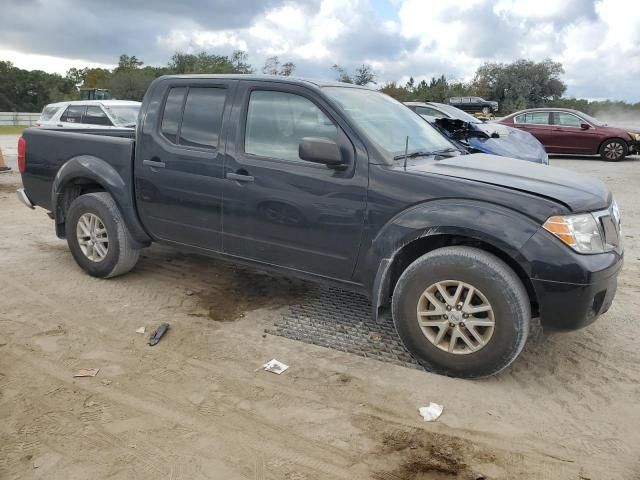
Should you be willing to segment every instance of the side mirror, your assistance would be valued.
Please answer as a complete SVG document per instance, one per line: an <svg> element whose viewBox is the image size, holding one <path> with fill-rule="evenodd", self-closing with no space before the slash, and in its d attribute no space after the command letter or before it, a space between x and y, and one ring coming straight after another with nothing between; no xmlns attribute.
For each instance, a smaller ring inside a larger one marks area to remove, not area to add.
<svg viewBox="0 0 640 480"><path fill-rule="evenodd" d="M591 128L592 127L588 124L584 123L583 122L580 126L582 130L587 130Z"/></svg>
<svg viewBox="0 0 640 480"><path fill-rule="evenodd" d="M332 167L343 165L344 161L339 147L335 141L322 137L303 137L299 145L299 157L303 160L311 162L324 164Z"/></svg>

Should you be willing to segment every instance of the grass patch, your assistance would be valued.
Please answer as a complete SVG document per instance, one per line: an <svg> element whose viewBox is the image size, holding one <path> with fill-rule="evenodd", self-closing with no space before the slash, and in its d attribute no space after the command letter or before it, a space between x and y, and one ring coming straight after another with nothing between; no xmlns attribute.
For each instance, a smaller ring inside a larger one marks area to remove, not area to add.
<svg viewBox="0 0 640 480"><path fill-rule="evenodd" d="M26 127L27 129L27 126L21 125L14 126L6 125L0 125L0 135L7 134L21 134Z"/></svg>

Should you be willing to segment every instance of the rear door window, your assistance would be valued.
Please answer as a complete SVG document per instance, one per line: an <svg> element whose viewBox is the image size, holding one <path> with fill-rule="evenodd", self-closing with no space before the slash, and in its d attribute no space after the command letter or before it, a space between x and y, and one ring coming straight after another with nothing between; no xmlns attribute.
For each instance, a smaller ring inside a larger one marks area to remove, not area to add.
<svg viewBox="0 0 640 480"><path fill-rule="evenodd" d="M105 113L101 107L97 106L88 106L84 118L83 123L88 124L106 126L112 126L112 123Z"/></svg>
<svg viewBox="0 0 640 480"><path fill-rule="evenodd" d="M214 149L218 147L218 142L221 130L223 114L226 97L226 90L222 88L189 88L181 124L179 136L179 145Z"/></svg>
<svg viewBox="0 0 640 480"><path fill-rule="evenodd" d="M165 103L161 126L161 132L170 142L177 143L177 136L181 118L184 99L187 88L185 87L171 89Z"/></svg>
<svg viewBox="0 0 640 480"><path fill-rule="evenodd" d="M528 113L522 114L515 117L515 123L520 124L526 124L549 125L549 112L530 112Z"/></svg>
<svg viewBox="0 0 640 480"><path fill-rule="evenodd" d="M273 91L253 91L250 97L247 115L244 146L245 153L259 156L292 161L302 161L298 155L299 144L304 137L322 137L337 141L338 133L337 128L329 118L312 102L306 98L296 94Z"/></svg>
<svg viewBox="0 0 640 480"><path fill-rule="evenodd" d="M552 122L556 125L572 127L580 127L583 121L576 116L566 112L554 112L553 115L554 121Z"/></svg>
<svg viewBox="0 0 640 480"><path fill-rule="evenodd" d="M86 106L72 106L67 107L67 108L61 117L61 122L72 123L82 123L82 118L85 112Z"/></svg>

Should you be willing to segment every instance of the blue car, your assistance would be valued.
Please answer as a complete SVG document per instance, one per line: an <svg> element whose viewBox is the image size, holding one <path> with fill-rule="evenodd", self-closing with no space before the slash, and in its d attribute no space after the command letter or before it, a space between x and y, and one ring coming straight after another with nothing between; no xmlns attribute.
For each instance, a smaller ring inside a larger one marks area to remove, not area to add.
<svg viewBox="0 0 640 480"><path fill-rule="evenodd" d="M460 144L469 151L486 153L548 165L548 156L542 144L532 135L527 132L496 123L487 123L453 106L434 102L406 102L405 105L418 114L452 140Z"/></svg>

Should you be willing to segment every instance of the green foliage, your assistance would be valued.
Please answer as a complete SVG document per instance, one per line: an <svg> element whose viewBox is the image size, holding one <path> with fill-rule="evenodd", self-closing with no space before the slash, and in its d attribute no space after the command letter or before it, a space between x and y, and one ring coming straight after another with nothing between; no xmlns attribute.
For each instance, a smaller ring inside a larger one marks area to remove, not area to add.
<svg viewBox="0 0 640 480"><path fill-rule="evenodd" d="M123 70L115 72L112 77L109 84L113 97L119 99L141 101L149 85L156 77L153 71L141 69L135 70Z"/></svg>
<svg viewBox="0 0 640 480"><path fill-rule="evenodd" d="M269 75L290 76L295 69L295 64L291 62L281 63L278 56L274 56L266 59L265 63L263 67L262 72Z"/></svg>
<svg viewBox="0 0 640 480"><path fill-rule="evenodd" d="M357 68L353 74L348 73L346 69L336 64L334 64L332 68L337 72L338 76L337 80L341 82L360 85L376 84L376 75L372 68L368 65L364 64Z"/></svg>
<svg viewBox="0 0 640 480"><path fill-rule="evenodd" d="M39 112L46 104L64 100L65 96L74 93L75 87L72 81L57 74L51 74L38 70L28 71L17 68L10 62L0 61L0 111L12 111Z"/></svg>
<svg viewBox="0 0 640 480"><path fill-rule="evenodd" d="M247 61L248 57L246 53L237 49L231 56L218 55L201 52L197 54L190 54L177 52L172 56L167 68L172 73L179 74L202 73L217 73L221 74L240 73L254 73L253 69Z"/></svg>
<svg viewBox="0 0 640 480"><path fill-rule="evenodd" d="M403 102L408 101L429 101L445 103L449 97L456 96L476 95L472 85L457 81L450 81L443 75L439 77L432 77L430 81L423 80L416 84L412 76L404 86L400 86L394 82L389 83L382 87L381 91Z"/></svg>
<svg viewBox="0 0 640 480"><path fill-rule="evenodd" d="M539 62L521 59L509 64L499 63L486 63L479 67L472 83L473 89L479 96L499 102L501 111L505 113L528 108L541 107L561 98L566 89L566 84L559 78L564 72L562 65L549 59Z"/></svg>

